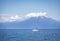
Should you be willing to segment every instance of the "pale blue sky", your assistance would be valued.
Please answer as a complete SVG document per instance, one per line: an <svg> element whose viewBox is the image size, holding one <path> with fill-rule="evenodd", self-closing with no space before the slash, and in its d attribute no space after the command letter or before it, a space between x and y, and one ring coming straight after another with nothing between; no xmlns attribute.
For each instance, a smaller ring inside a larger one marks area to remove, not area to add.
<svg viewBox="0 0 60 41"><path fill-rule="evenodd" d="M47 12L48 15L55 17L58 19L59 19L60 15L60 0L0 0L0 14L27 14L33 12Z"/></svg>

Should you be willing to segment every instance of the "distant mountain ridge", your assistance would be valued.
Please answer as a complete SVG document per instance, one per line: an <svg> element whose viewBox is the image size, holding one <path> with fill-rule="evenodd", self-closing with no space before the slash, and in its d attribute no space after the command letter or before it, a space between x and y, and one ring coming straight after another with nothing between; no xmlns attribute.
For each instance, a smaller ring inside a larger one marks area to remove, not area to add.
<svg viewBox="0 0 60 41"><path fill-rule="evenodd" d="M44 16L40 16L36 17L32 17L24 21L20 21L16 22L18 21L12 22L0 23L1 29L4 29L2 28L7 29L32 29L38 27L36 28L43 29L60 29L60 22L55 20L51 18L48 18Z"/></svg>

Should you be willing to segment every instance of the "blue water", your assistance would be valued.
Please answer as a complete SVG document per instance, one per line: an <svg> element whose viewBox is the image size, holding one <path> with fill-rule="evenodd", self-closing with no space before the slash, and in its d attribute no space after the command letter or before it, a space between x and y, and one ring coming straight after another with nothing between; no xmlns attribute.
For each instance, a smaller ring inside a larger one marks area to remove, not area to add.
<svg viewBox="0 0 60 41"><path fill-rule="evenodd" d="M37 32L33 32L32 29L0 29L0 41L60 41L60 31L59 33L60 30L58 29L42 29Z"/></svg>

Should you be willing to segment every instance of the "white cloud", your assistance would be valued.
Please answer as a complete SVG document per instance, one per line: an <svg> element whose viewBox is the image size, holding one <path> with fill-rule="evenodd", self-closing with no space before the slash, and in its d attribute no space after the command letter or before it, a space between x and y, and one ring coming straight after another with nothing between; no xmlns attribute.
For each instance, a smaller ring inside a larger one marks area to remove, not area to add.
<svg viewBox="0 0 60 41"><path fill-rule="evenodd" d="M42 16L46 16L47 15L46 12L40 12L38 13L30 13L25 16L30 17L35 17Z"/></svg>
<svg viewBox="0 0 60 41"><path fill-rule="evenodd" d="M49 18L49 17L46 12L40 12L38 13L31 13L24 15L20 15L8 14L0 14L0 22L8 22L19 21L23 21L28 19L32 17L44 16L48 18Z"/></svg>
<svg viewBox="0 0 60 41"><path fill-rule="evenodd" d="M0 16L0 22L10 22L17 21L21 19L20 15L12 15L8 14L6 15L4 14Z"/></svg>

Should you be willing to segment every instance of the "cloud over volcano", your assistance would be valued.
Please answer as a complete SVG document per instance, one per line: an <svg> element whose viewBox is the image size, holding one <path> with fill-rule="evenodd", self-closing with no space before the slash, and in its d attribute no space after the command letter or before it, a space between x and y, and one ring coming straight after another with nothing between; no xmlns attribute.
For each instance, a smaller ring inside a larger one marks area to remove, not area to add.
<svg viewBox="0 0 60 41"><path fill-rule="evenodd" d="M39 12L35 13L36 12L32 13L29 13L25 15L15 14L0 14L0 22L10 22L19 21L23 21L28 19L32 17L40 17L38 16L42 17L43 16L49 18L53 18L49 16L48 16L46 12Z"/></svg>

